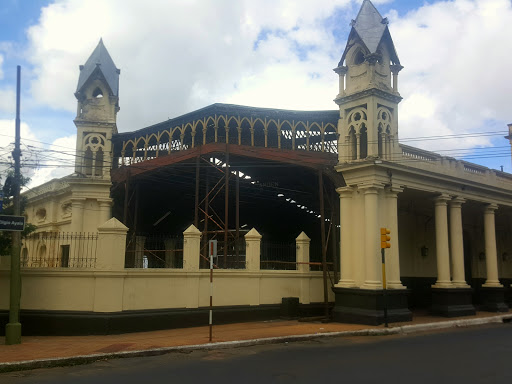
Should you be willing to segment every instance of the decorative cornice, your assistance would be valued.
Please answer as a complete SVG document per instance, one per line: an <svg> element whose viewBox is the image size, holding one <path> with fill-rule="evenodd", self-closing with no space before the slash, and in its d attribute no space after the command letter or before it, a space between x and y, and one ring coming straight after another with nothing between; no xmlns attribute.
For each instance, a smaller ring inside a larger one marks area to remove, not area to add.
<svg viewBox="0 0 512 384"><path fill-rule="evenodd" d="M371 88L366 90L349 95L341 97L334 99L334 102L339 105L353 101L362 98L370 96L377 96L387 100L395 103L399 103L402 99L402 97L398 95L394 94L375 88Z"/></svg>

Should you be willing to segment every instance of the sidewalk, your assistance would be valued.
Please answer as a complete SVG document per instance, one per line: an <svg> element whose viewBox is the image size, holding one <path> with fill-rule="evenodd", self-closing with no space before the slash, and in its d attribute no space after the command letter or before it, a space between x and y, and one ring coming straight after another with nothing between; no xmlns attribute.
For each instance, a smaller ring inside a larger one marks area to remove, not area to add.
<svg viewBox="0 0 512 384"><path fill-rule="evenodd" d="M182 346L192 346L185 349L213 348L283 342L288 340L305 340L317 337L392 334L424 331L430 329L439 329L457 326L468 326L496 322L501 322L505 319L512 320L512 314L502 314L479 312L474 316L450 319L430 316L425 313L415 312L413 322L390 324L388 330L383 326L372 326L336 323L306 322L278 320L213 326L213 344L208 343L208 327L186 328L114 335L76 336L23 336L21 345L5 345L5 338L0 336L0 372L49 366L74 364L109 358L160 354L183 348L172 348Z"/></svg>

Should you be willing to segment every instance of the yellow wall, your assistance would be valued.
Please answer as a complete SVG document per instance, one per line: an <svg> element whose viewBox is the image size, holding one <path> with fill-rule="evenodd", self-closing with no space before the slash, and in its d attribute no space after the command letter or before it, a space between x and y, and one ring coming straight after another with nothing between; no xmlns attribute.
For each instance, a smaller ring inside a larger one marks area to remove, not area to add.
<svg viewBox="0 0 512 384"><path fill-rule="evenodd" d="M208 306L210 292L209 271L187 272L180 270L140 270L118 271L83 271L31 269L23 269L22 274L22 292L21 305L22 309L40 310L69 310L80 311L113 312L125 310L135 310L167 308L194 308ZM282 297L300 297L300 303L319 302L323 300L322 272L274 271L257 272L221 270L214 273L214 306L280 304ZM8 270L0 270L0 309L8 309L9 301L9 277ZM329 288L329 297L333 301L333 294Z"/></svg>

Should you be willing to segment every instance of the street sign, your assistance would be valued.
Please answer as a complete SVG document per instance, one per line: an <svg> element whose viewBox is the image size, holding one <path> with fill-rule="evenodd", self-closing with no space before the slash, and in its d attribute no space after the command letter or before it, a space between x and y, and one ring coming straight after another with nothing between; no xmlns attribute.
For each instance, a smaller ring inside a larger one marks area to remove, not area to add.
<svg viewBox="0 0 512 384"><path fill-rule="evenodd" d="M23 216L1 215L0 216L0 231L23 231L25 227L25 217Z"/></svg>

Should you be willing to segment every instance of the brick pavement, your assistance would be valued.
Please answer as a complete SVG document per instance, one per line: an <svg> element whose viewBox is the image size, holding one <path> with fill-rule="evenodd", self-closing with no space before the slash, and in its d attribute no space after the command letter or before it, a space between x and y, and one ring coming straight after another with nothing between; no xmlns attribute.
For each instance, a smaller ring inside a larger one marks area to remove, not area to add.
<svg viewBox="0 0 512 384"><path fill-rule="evenodd" d="M0 336L0 363L79 356L126 351L139 351L165 347L208 344L208 326L200 327L175 329L113 335L76 336L23 336L21 345L5 345L5 338ZM214 326L213 337L213 342L247 340L285 336L302 335L372 329L382 329L383 325L374 327L370 326L338 323L323 323L319 321L304 322L279 320L230 324ZM425 313L415 312L413 322L392 324L392 326L429 323L450 320L445 318L429 316ZM469 319L495 316L495 313L480 312L475 316L464 317L460 319Z"/></svg>

